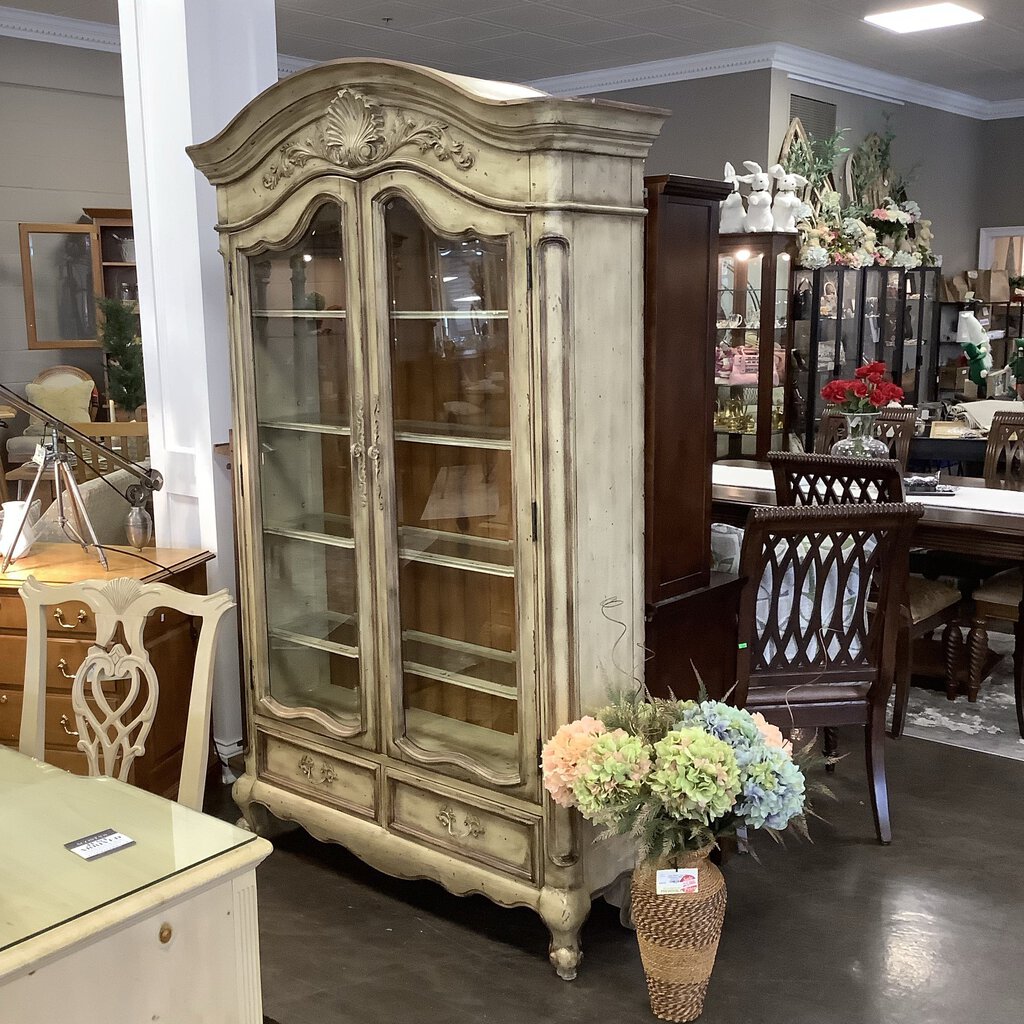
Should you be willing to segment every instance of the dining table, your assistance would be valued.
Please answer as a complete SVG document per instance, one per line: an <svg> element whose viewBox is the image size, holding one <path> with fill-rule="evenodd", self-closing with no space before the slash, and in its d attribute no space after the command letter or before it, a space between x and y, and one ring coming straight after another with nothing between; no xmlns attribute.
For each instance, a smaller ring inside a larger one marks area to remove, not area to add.
<svg viewBox="0 0 1024 1024"><path fill-rule="evenodd" d="M1024 491L987 487L981 477L940 477L941 482L954 488L953 493L908 495L905 501L921 505L925 511L915 526L911 542L914 548L953 553L967 559L981 559L1024 569ZM751 507L776 504L773 472L765 463L738 460L716 462L712 468L712 520L743 526ZM1015 643L1024 645L1024 600L1023 596L1017 619ZM1014 671L1024 675L1024 661L1018 658Z"/></svg>

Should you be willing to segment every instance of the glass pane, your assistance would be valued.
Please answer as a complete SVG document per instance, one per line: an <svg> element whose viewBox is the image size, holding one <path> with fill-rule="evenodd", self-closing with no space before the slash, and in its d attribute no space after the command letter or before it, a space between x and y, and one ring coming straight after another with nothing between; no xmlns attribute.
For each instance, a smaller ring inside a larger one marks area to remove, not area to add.
<svg viewBox="0 0 1024 1024"><path fill-rule="evenodd" d="M350 454L349 397L345 272L341 208L326 201L315 212L301 239L287 251L264 254L250 261L261 502L262 510L271 697L287 706L314 708L345 719L359 715L361 709L355 533L353 526L353 485Z"/></svg>
<svg viewBox="0 0 1024 1024"><path fill-rule="evenodd" d="M37 340L41 342L91 340L96 338L95 299L98 284L94 280L91 236L83 232L54 233L32 232L28 235Z"/></svg>
<svg viewBox="0 0 1024 1024"><path fill-rule="evenodd" d="M390 315L389 351L395 419L395 469L405 734L418 746L431 752L463 753L488 770L513 778L518 776L518 676L511 434L510 430L507 241L471 233L449 238L432 231L408 202L395 197L385 207Z"/></svg>
<svg viewBox="0 0 1024 1024"><path fill-rule="evenodd" d="M488 239L475 235L447 239L425 229L411 204L396 198L387 205L388 270L393 401L396 430L408 432L509 439L507 242L503 239Z"/></svg>

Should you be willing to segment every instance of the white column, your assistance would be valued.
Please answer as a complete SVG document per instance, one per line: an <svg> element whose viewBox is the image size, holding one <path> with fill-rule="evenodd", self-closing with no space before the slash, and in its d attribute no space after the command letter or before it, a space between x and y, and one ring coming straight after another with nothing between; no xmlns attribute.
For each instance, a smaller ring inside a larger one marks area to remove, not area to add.
<svg viewBox="0 0 1024 1024"><path fill-rule="evenodd" d="M230 474L213 452L213 445L227 440L232 417L224 272L218 249L215 191L191 164L184 147L215 135L250 99L277 80L275 0L118 0L130 175L152 465L165 476L164 489L155 495L155 529L161 546L209 548L217 556L208 568L210 590L235 587ZM220 753L226 757L240 749L242 719L237 640L233 629L227 630L217 655L213 731Z"/></svg>

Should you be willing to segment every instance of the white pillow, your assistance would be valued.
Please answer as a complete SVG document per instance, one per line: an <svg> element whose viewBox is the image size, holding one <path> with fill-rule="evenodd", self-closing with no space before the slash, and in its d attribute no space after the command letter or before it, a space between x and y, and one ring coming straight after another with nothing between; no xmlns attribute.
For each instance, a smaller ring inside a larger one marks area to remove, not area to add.
<svg viewBox="0 0 1024 1024"><path fill-rule="evenodd" d="M90 380L84 380L67 376L45 381L26 384L26 396L28 401L38 406L59 419L69 423L86 423L90 421L89 407L95 384ZM25 433L42 433L42 423L33 416Z"/></svg>

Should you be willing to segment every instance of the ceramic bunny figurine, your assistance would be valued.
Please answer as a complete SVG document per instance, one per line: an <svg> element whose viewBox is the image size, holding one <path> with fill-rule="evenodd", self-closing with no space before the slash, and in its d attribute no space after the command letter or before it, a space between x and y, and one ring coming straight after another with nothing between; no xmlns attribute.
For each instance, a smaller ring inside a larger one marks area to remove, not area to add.
<svg viewBox="0 0 1024 1024"><path fill-rule="evenodd" d="M744 161L744 166L752 173L740 177L740 181L751 185L752 190L747 199L747 211L744 221L744 229L749 232L770 232L773 228L773 219L771 209L772 198L770 190L771 180L768 174L764 173L759 164L751 161Z"/></svg>
<svg viewBox="0 0 1024 1024"><path fill-rule="evenodd" d="M733 184L733 192L721 203L720 222L720 233L737 233L744 231L744 224L745 210L742 196L739 191L740 181L733 166L729 161L724 164L724 181Z"/></svg>
<svg viewBox="0 0 1024 1024"><path fill-rule="evenodd" d="M804 205L796 191L810 183L801 174L787 173L780 163L769 167L769 172L779 184L772 206L774 231L793 233L797 231L796 216L798 209Z"/></svg>

